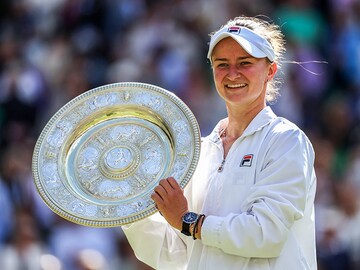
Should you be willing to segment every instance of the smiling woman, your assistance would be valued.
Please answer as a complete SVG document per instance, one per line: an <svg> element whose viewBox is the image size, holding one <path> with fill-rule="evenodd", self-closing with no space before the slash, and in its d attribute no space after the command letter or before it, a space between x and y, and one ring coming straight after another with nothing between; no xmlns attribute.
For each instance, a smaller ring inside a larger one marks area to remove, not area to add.
<svg viewBox="0 0 360 270"><path fill-rule="evenodd" d="M208 54L212 67L214 80L217 91L226 104L228 117L219 121L210 135L202 139L199 162L192 178L183 191L171 175L161 180L151 196L161 214L157 214L122 228L138 258L157 269L197 269L216 270L220 268L229 270L236 269L274 270L279 269L308 270L316 269L314 206L316 179L314 168L314 151L311 143L303 131L286 119L276 116L266 103L275 99L278 92L273 79L280 65L280 60L285 50L283 37L278 26L256 18L236 17L211 35Z"/></svg>
<svg viewBox="0 0 360 270"><path fill-rule="evenodd" d="M226 25L219 30L210 34L211 38L207 57L213 65L212 55L214 47L216 46L218 42L227 37L232 37L232 39L237 41L248 54L256 58L265 58L271 63L275 62L279 69L281 66L281 62L286 49L285 44L284 36L280 30L279 26L257 18L249 17L237 17L232 20L229 20ZM278 83L274 80L269 80L266 93L266 101L269 102L274 101L278 95Z"/></svg>
<svg viewBox="0 0 360 270"><path fill-rule="evenodd" d="M229 114L233 113L238 114L239 110L244 111L254 111L255 114L266 106L265 99L267 84L274 76L278 67L275 62L270 63L266 58L256 58L251 55L245 50L233 38L227 37L218 42L213 49L212 54L213 71L216 88L220 96L225 100Z"/></svg>

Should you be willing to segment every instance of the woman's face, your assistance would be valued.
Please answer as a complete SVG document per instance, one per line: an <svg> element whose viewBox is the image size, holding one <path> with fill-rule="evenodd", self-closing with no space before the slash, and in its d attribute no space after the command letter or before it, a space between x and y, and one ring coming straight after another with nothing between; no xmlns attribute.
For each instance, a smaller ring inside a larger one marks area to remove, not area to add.
<svg viewBox="0 0 360 270"><path fill-rule="evenodd" d="M271 79L275 75L277 67L275 63L271 64L268 62L266 58L255 58L250 55L233 39L229 37L220 41L215 47L212 54L213 74L216 88L220 96L224 99L228 106L240 106L244 108L264 107L266 103L265 98L267 81Z"/></svg>

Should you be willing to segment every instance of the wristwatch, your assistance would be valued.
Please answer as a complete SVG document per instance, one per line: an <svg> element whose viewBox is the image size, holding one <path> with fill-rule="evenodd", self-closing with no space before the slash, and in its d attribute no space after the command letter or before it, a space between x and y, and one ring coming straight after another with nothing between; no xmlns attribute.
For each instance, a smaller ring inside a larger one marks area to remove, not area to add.
<svg viewBox="0 0 360 270"><path fill-rule="evenodd" d="M182 218L182 229L181 233L182 233L188 236L191 236L190 227L193 224L195 224L199 217L199 215L193 212L187 212Z"/></svg>

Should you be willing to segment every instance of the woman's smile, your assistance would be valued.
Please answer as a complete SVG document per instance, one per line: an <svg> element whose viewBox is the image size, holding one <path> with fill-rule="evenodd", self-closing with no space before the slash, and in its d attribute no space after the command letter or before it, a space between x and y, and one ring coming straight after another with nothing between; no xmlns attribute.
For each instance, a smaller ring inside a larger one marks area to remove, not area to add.
<svg viewBox="0 0 360 270"><path fill-rule="evenodd" d="M226 84L225 87L231 89L241 89L247 86L247 84L243 83L239 84Z"/></svg>

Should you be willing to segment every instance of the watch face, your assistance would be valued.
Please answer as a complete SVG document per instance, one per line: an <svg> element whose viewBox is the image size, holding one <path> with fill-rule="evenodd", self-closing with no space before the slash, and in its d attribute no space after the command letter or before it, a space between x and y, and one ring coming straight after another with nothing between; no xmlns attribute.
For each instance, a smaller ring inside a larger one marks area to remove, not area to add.
<svg viewBox="0 0 360 270"><path fill-rule="evenodd" d="M183 221L187 223L192 223L196 221L198 217L198 214L197 214L193 212L189 212L185 214L183 218Z"/></svg>

